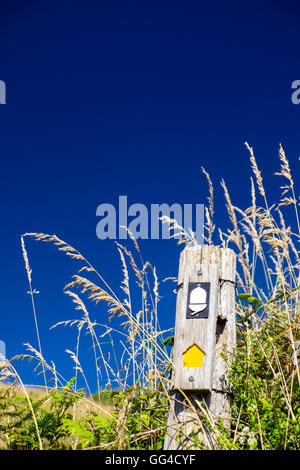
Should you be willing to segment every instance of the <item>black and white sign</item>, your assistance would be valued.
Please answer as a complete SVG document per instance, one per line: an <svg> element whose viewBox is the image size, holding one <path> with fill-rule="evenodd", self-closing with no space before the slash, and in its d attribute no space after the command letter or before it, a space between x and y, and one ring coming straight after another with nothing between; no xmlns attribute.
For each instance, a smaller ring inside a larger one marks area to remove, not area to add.
<svg viewBox="0 0 300 470"><path fill-rule="evenodd" d="M188 319L195 318L193 319L200 318L208 318L209 312L210 282L190 282L188 286L188 296L186 318Z"/></svg>

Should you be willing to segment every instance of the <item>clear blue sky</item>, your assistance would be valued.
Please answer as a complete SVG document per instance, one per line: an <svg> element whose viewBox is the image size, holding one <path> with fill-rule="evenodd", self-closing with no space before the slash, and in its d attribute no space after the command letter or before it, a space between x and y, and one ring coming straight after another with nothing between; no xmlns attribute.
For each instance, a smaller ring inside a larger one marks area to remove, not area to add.
<svg viewBox="0 0 300 470"><path fill-rule="evenodd" d="M230 189L233 202L245 208L250 200L250 164L244 142L248 141L254 148L266 185L275 196L278 144L283 144L295 175L299 171L300 139L300 107L291 102L291 83L300 77L299 45L300 41L299 21L300 9L297 1L278 1L152 2L56 1L26 1L4 0L1 4L0 35L0 79L5 81L7 89L7 105L0 105L1 190L1 279L0 338L6 342L7 357L24 352L23 343L28 342L37 347L34 324L20 244L20 235L26 232L55 233L83 253L114 287L118 287L121 277L118 253L112 240L100 241L96 236L96 207L102 203L116 204L119 195L127 195L129 204L136 203L206 203L207 185L200 168L204 166L215 183L217 222L226 227L225 207L220 181L223 177ZM73 374L72 364L63 350L75 347L75 330L60 329L49 331L51 324L78 316L62 289L78 267L51 246L26 239L33 275L33 287L40 291L36 301L44 355L69 379ZM141 242L144 257L156 265L160 280L168 276L176 276L180 249L172 239ZM171 285L162 284L160 318L162 326L174 326L175 300ZM32 374L32 366L16 364L27 384L42 380ZM92 316L101 322L105 317L97 317L97 309L91 308Z"/></svg>

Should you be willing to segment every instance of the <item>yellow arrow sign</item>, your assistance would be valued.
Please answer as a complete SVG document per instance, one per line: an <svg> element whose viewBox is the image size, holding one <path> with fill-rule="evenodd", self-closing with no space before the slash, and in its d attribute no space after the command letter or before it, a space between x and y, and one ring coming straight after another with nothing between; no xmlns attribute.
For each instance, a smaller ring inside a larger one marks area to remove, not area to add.
<svg viewBox="0 0 300 470"><path fill-rule="evenodd" d="M206 354L195 344L194 344L184 352L183 357L183 363L184 367L202 367L203 363L203 360Z"/></svg>

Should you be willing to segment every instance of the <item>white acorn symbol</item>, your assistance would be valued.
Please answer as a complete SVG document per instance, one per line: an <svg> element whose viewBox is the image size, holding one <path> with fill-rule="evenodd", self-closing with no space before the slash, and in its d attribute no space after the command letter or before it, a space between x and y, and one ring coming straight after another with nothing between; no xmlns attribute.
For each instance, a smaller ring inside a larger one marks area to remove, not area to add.
<svg viewBox="0 0 300 470"><path fill-rule="evenodd" d="M207 294L205 290L202 288L198 286L191 291L190 296L190 300L189 307L192 311L191 315L194 315L202 311L207 307L206 298Z"/></svg>

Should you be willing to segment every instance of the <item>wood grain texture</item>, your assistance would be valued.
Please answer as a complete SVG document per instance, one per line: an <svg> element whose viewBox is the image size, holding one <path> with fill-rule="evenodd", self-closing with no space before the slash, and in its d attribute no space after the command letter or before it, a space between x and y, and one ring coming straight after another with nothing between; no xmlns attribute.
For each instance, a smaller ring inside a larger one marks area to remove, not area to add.
<svg viewBox="0 0 300 470"><path fill-rule="evenodd" d="M176 312L173 359L175 370L174 382L175 387L184 390L211 390L213 381L213 369L215 342L216 320L218 301L218 266L214 264L201 264L199 258L199 251L197 247L183 251L180 258L180 267L178 281L182 286L177 295ZM189 282L198 282L196 281L210 282L209 314L208 318L186 318L186 314L188 301L188 288ZM186 350L195 344L205 353L202 367L184 367L183 356ZM200 268L202 272L201 276L196 273Z"/></svg>
<svg viewBox="0 0 300 470"><path fill-rule="evenodd" d="M175 371L172 377L174 384L168 421L168 430L164 444L164 450L193 449L193 439L188 438L193 434L198 436L208 450L218 448L216 437L212 431L206 428L201 417L199 403L203 400L212 419L215 423L218 417L222 418L225 427L230 425L231 391L227 375L228 371L228 363L222 358L222 353L228 354L236 347L235 300L235 271L236 257L232 249L204 245L184 249L180 257L178 280L178 285L183 284L177 295L173 360ZM185 313L187 298L188 283L194 281L211 282L210 310L208 319L185 319ZM202 368L183 368L182 354L191 343L197 344L207 355L204 359ZM190 376L196 377L193 382L188 381ZM197 273L200 267L202 273L199 277Z"/></svg>

